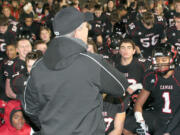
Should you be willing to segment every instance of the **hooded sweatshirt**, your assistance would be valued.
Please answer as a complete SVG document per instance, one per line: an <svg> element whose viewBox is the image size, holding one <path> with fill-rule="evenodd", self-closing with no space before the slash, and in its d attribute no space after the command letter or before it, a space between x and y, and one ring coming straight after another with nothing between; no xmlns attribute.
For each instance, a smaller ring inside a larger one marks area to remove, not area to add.
<svg viewBox="0 0 180 135"><path fill-rule="evenodd" d="M12 112L15 112L22 109L21 106L20 101L16 100L13 100L9 101L5 107L5 112L4 116L5 124L1 127L0 128L0 134L3 135L32 135L31 127L27 124L26 125L26 122L21 130L17 130L16 128L12 126L11 122Z"/></svg>
<svg viewBox="0 0 180 135"><path fill-rule="evenodd" d="M44 56L44 57L35 63L31 71L27 84L24 95L23 106L25 112L36 125L36 126L41 127L41 135L60 135L58 134L66 135L103 135L105 131L105 126L102 114L103 108L101 92L107 93L118 96L123 96L126 92L127 86L128 88L128 83L124 76L111 66L104 61L102 57L96 54L92 54L87 52L85 47L85 43L81 40L70 38L64 37L60 37L52 40L49 47Z"/></svg>

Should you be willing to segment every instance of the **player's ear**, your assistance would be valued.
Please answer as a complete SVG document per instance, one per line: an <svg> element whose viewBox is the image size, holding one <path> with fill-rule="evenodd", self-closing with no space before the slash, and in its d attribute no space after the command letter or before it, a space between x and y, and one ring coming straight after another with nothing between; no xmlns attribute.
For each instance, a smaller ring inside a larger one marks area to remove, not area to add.
<svg viewBox="0 0 180 135"><path fill-rule="evenodd" d="M136 52L136 49L134 47L133 52L133 56Z"/></svg>

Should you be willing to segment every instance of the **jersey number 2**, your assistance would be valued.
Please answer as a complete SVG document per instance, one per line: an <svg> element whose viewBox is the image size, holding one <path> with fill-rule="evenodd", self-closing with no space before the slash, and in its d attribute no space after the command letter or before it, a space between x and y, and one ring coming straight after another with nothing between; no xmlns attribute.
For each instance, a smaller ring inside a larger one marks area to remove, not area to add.
<svg viewBox="0 0 180 135"><path fill-rule="evenodd" d="M171 113L172 111L170 107L170 93L168 92L164 92L162 95L162 96L164 100L164 109L163 107L162 112L167 113Z"/></svg>

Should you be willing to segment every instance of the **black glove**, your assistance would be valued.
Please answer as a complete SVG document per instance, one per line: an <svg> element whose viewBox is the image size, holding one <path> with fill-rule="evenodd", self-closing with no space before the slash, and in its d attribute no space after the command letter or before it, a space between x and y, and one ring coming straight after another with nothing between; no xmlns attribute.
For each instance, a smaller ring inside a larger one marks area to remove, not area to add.
<svg viewBox="0 0 180 135"><path fill-rule="evenodd" d="M149 135L148 132L148 127L145 123L144 121L140 123L137 122L137 126L136 131L137 135Z"/></svg>

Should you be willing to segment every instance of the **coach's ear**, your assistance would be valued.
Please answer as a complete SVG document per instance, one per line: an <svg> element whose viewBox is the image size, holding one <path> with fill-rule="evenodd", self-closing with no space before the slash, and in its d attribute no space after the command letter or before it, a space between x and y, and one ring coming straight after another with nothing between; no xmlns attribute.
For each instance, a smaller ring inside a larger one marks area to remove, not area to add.
<svg viewBox="0 0 180 135"><path fill-rule="evenodd" d="M105 99L107 95L108 94L103 93L102 95L103 99Z"/></svg>

